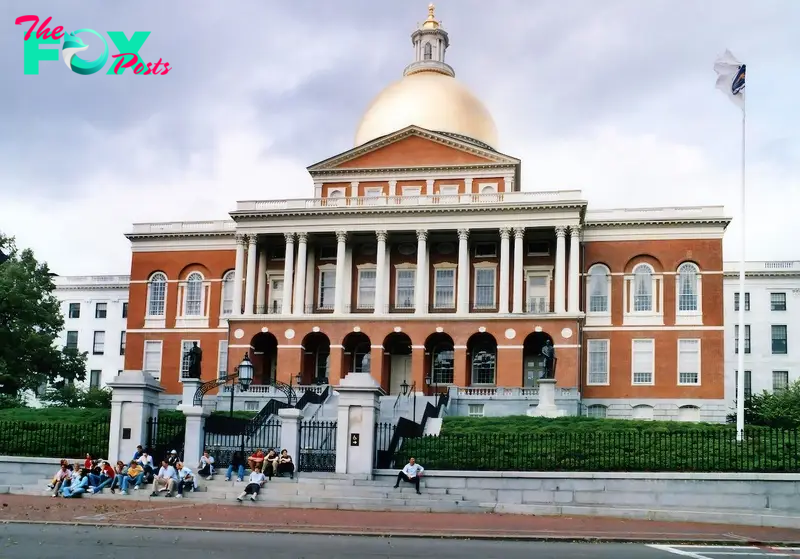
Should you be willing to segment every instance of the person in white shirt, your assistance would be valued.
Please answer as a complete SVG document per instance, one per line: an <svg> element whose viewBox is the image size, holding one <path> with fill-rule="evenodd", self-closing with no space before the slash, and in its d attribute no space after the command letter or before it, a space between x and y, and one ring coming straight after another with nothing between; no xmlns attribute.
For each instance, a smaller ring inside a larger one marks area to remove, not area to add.
<svg viewBox="0 0 800 559"><path fill-rule="evenodd" d="M177 482L178 498L182 498L184 489L189 488L194 491L196 485L195 478L191 469L187 467L182 463L178 462L178 475L179 481Z"/></svg>
<svg viewBox="0 0 800 559"><path fill-rule="evenodd" d="M420 495L420 479L425 469L420 465L415 463L415 459L411 457L408 464L398 473L397 479L394 488L398 488L401 480L415 485L416 493Z"/></svg>
<svg viewBox="0 0 800 559"><path fill-rule="evenodd" d="M237 497L237 501L242 502L247 495L250 495L251 500L254 502L265 482L266 478L262 471L260 466L256 466L249 478L249 482L244 491Z"/></svg>
<svg viewBox="0 0 800 559"><path fill-rule="evenodd" d="M202 476L209 480L212 480L215 472L214 466L213 465L215 461L210 455L207 449L201 457L198 466L198 475Z"/></svg>
<svg viewBox="0 0 800 559"><path fill-rule="evenodd" d="M157 496L158 492L165 491L167 492L166 497L171 497L176 484L179 478L177 472L174 467L168 464L167 460L163 460L162 465L154 482L154 489L151 496Z"/></svg>

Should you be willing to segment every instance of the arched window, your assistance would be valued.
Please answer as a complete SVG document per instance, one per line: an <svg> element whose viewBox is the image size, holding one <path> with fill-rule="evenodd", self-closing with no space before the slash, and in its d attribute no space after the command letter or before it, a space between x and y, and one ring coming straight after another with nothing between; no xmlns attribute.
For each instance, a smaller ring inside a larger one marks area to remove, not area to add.
<svg viewBox="0 0 800 559"><path fill-rule="evenodd" d="M496 364L496 345L488 343L481 343L475 347L472 354L471 365L471 376L473 385L486 385L495 383Z"/></svg>
<svg viewBox="0 0 800 559"><path fill-rule="evenodd" d="M185 295L184 316L203 316L203 276L198 272L192 272L187 278L185 290Z"/></svg>
<svg viewBox="0 0 800 559"><path fill-rule="evenodd" d="M435 346L431 354L431 367L433 384L437 385L442 384L452 384L454 381L454 349L451 343L440 343Z"/></svg>
<svg viewBox="0 0 800 559"><path fill-rule="evenodd" d="M481 194L485 195L489 194L493 194L497 191L495 191L495 187L492 185L486 185L488 186L483 186L481 190Z"/></svg>
<svg viewBox="0 0 800 559"><path fill-rule="evenodd" d="M606 418L607 414L607 406L598 404L588 406L587 411L587 416L595 418Z"/></svg>
<svg viewBox="0 0 800 559"><path fill-rule="evenodd" d="M638 405L633 407L633 418L639 420L653 420L654 416L654 408L649 405Z"/></svg>
<svg viewBox="0 0 800 559"><path fill-rule="evenodd" d="M609 272L605 266L600 264L595 264L589 269L587 291L589 295L588 313L609 313L609 297L610 293Z"/></svg>
<svg viewBox="0 0 800 559"><path fill-rule="evenodd" d="M352 367L352 372L361 373L370 373L371 369L371 357L370 352L371 348L370 343L365 342L357 344L353 352Z"/></svg>
<svg viewBox="0 0 800 559"><path fill-rule="evenodd" d="M678 421L699 422L701 419L700 412L700 408L696 406L689 405L685 405L680 407L678 411Z"/></svg>
<svg viewBox="0 0 800 559"><path fill-rule="evenodd" d="M222 285L222 307L221 312L222 316L227 316L233 314L234 283L235 273L232 269L223 276Z"/></svg>
<svg viewBox="0 0 800 559"><path fill-rule="evenodd" d="M698 269L693 263L684 263L678 269L678 312L697 312L699 307L698 304Z"/></svg>
<svg viewBox="0 0 800 559"><path fill-rule="evenodd" d="M647 264L639 264L633 269L634 279L633 283L634 301L633 308L634 312L653 312L653 269Z"/></svg>
<svg viewBox="0 0 800 559"><path fill-rule="evenodd" d="M166 275L160 272L158 272L152 275L148 283L148 293L147 316L152 317L163 317L165 314L166 292L167 280Z"/></svg>
<svg viewBox="0 0 800 559"><path fill-rule="evenodd" d="M430 43L426 43L423 50L424 52L424 60L431 60L432 58L432 46Z"/></svg>

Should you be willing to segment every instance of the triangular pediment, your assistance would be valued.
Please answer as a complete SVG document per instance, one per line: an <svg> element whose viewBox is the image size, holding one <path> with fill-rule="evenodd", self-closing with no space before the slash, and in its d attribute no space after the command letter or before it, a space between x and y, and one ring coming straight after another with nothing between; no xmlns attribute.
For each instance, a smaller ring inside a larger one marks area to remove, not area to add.
<svg viewBox="0 0 800 559"><path fill-rule="evenodd" d="M415 168L424 167L441 167L483 165L519 165L518 159L502 154L475 140L458 136L453 134L434 132L415 126L410 126L404 129L371 141L343 153L310 166L307 171L316 172L343 169Z"/></svg>

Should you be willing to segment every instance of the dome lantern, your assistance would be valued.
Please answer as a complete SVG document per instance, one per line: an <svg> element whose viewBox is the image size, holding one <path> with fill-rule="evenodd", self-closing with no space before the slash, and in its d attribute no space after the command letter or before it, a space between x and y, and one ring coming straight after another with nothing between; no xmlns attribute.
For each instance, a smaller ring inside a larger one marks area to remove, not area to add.
<svg viewBox="0 0 800 559"><path fill-rule="evenodd" d="M446 50L449 46L449 38L447 32L441 27L441 23L435 17L435 4L430 4L428 8L428 17L419 28L412 33L411 37L415 52L415 60L404 69L405 76L424 71L431 71L441 73L455 78L455 73L452 67L445 63L445 56Z"/></svg>

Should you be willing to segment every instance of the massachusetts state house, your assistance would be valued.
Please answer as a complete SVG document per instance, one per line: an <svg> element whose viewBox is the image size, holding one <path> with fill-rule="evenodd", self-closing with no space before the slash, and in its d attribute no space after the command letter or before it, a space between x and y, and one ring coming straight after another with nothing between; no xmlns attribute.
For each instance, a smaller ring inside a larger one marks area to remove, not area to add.
<svg viewBox="0 0 800 559"><path fill-rule="evenodd" d="M724 384L722 238L729 221L721 206L594 210L579 191L521 191L522 159L498 150L498 134L490 112L457 78L444 58L450 41L431 8L427 19L412 35L411 61L398 81L385 88L368 107L356 129L354 147L307 167L314 186L303 199L237 201L229 220L135 224L127 236L133 248L125 367L151 372L176 399L189 366L184 356L196 341L203 351L202 379L208 380L231 373L247 353L256 369L252 388L238 401L248 409L259 409L257 399L275 379L303 388L337 384L349 371L369 372L387 393L387 401L450 390L457 413L475 415L523 414L538 401L537 383L545 367L541 349L549 339L556 352L556 403L570 414L697 421L725 419Z"/></svg>

